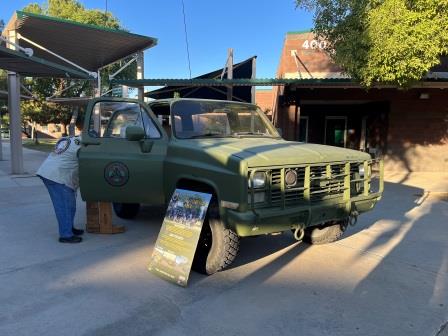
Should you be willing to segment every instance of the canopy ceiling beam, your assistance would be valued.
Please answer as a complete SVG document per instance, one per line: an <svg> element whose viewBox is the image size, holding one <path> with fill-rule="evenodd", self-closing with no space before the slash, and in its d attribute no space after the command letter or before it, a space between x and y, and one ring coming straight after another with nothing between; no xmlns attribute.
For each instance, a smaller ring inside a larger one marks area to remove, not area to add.
<svg viewBox="0 0 448 336"><path fill-rule="evenodd" d="M0 40L4 41L6 46L6 47L11 46L13 46L16 50L24 52L27 56L31 57L34 53L33 49L29 48L24 48L22 47L18 44L11 41L7 38L1 35L0 36Z"/></svg>
<svg viewBox="0 0 448 336"><path fill-rule="evenodd" d="M88 70L58 54L39 44L27 38L19 33L17 33L17 37L42 50L50 54L82 71L94 78L97 78L97 73Z"/></svg>

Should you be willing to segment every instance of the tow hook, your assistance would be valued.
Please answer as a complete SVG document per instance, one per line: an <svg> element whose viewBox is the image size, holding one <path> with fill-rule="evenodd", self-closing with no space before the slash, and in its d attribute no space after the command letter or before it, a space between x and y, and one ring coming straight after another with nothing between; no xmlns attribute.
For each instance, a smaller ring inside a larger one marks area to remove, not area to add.
<svg viewBox="0 0 448 336"><path fill-rule="evenodd" d="M305 233L304 229L303 229L300 227L299 227L294 230L294 238L298 241L302 241Z"/></svg>
<svg viewBox="0 0 448 336"><path fill-rule="evenodd" d="M358 218L359 214L356 210L352 212L351 213L349 217L349 222L350 226L355 226L357 223Z"/></svg>

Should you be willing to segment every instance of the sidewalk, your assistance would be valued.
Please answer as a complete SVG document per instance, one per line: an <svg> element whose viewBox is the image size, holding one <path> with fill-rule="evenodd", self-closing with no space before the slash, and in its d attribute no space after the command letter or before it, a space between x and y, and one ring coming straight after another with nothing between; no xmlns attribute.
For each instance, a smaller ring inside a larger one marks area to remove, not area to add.
<svg viewBox="0 0 448 336"><path fill-rule="evenodd" d="M23 148L24 158L24 166L25 174L20 176L12 176L11 171L10 152L9 141L4 139L2 141L3 147L3 160L0 160L0 188L20 187L20 186L24 187L37 185L37 184L41 183L39 179L35 177L33 177L40 165L45 159L49 153L40 152Z"/></svg>

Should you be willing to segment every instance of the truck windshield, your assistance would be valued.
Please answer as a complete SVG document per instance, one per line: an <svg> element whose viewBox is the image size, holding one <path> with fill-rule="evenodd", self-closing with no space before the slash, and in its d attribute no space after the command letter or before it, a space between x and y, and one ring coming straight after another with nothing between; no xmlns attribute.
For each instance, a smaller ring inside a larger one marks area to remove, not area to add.
<svg viewBox="0 0 448 336"><path fill-rule="evenodd" d="M186 139L206 137L280 137L275 128L259 108L253 105L226 101L208 101L186 100L180 100L172 104L172 116L174 124L174 130L176 138Z"/></svg>

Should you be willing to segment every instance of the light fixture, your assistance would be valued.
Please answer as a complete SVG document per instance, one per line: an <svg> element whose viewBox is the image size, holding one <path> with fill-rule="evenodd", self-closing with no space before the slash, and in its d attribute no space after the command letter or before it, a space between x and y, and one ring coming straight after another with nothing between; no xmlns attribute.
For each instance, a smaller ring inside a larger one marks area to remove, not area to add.
<svg viewBox="0 0 448 336"><path fill-rule="evenodd" d="M425 100L429 99L430 96L429 93L420 93L419 98L420 99Z"/></svg>

